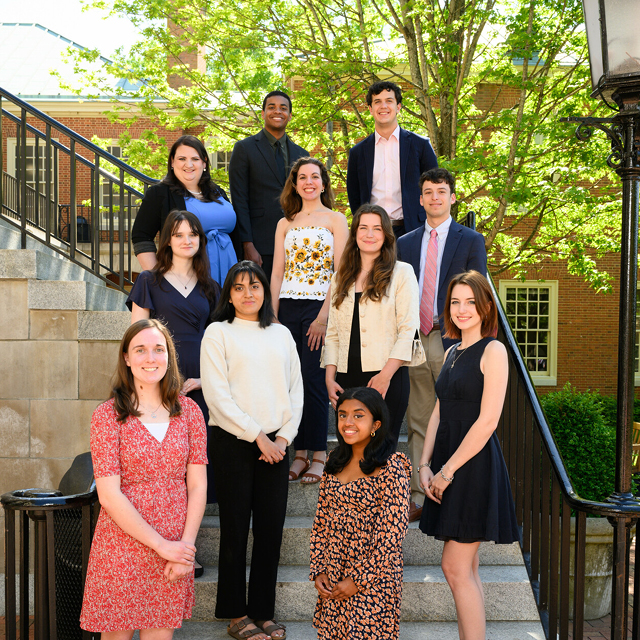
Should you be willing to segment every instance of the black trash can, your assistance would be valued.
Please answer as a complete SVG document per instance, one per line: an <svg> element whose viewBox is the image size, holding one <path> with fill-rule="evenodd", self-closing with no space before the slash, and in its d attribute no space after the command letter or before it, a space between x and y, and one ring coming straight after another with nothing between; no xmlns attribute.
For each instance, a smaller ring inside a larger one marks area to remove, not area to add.
<svg viewBox="0 0 640 640"><path fill-rule="evenodd" d="M61 481L57 491L40 489L19 490L2 495L1 501L5 510L7 542L6 547L7 588L5 594L7 640L16 639L15 544L16 538L15 521L17 512L22 523L20 530L20 597L21 639L27 622L29 568L28 564L29 526L32 521L35 531L34 606L36 638L50 638L60 640L87 640L101 636L80 630L79 622L89 550L99 507L90 454L86 453L77 457Z"/></svg>

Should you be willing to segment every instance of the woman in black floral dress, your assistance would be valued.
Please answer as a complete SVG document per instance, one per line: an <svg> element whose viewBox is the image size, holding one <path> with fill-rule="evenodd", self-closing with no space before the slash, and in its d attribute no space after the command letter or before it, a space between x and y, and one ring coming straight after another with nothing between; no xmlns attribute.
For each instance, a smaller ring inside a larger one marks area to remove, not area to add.
<svg viewBox="0 0 640 640"><path fill-rule="evenodd" d="M314 581L319 595L313 621L320 640L393 640L398 638L403 569L402 546L408 524L411 466L407 457L401 453L394 453L395 441L389 430L389 413L382 396L373 388L346 389L339 397L336 408L339 446L329 457L321 484L317 511L311 535L311 556L310 579Z"/></svg>

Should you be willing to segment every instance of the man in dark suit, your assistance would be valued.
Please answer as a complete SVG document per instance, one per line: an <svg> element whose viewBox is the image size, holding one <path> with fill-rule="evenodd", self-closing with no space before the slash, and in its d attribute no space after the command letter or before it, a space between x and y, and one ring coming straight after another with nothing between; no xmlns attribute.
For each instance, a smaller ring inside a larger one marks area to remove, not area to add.
<svg viewBox="0 0 640 640"><path fill-rule="evenodd" d="M389 81L382 81L372 84L367 93L366 100L375 123L375 132L354 146L349 153L347 173L347 191L350 208L353 214L364 202L381 205L391 217L396 238L419 227L425 222L425 212L419 204L418 180L422 173L437 166L437 159L429 140L399 127L397 117L402 105L402 92L399 86Z"/></svg>
<svg viewBox="0 0 640 640"><path fill-rule="evenodd" d="M279 199L291 166L298 158L309 155L305 149L293 143L286 133L286 128L292 117L292 104L288 95L281 91L271 91L264 99L262 109L264 128L257 134L235 143L229 166L230 192L233 206L237 216L237 227L243 248L244 259L251 260L262 266L270 280L273 259L275 230L283 214Z"/></svg>
<svg viewBox="0 0 640 640"><path fill-rule="evenodd" d="M398 242L398 258L412 265L419 283L420 296L420 336L427 358L426 362L416 367L409 367L410 385L410 395L407 413L409 452L413 468L411 488L412 498L410 513L411 522L420 518L425 495L419 485L419 462L422 452L427 426L435 405L435 383L442 367L445 350L455 342L443 337L445 330L443 316L448 286L453 277L463 272L473 269L487 275L487 259L484 239L481 234L461 225L451 218L451 207L456 201L454 177L446 169L436 168L422 174L419 183L421 195L420 202L426 213L426 222L419 228L403 236Z"/></svg>

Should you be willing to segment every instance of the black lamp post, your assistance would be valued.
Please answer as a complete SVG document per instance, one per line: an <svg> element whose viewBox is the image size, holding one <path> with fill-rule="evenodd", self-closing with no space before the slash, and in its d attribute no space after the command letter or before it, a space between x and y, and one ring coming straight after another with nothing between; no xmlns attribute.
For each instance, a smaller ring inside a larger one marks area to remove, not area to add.
<svg viewBox="0 0 640 640"><path fill-rule="evenodd" d="M617 400L616 474L615 491L608 500L621 506L638 504L631 491L631 463L634 390L634 361L638 244L638 218L640 175L640 7L639 0L583 0L593 89L592 96L602 99L617 114L611 118L567 118L563 120L580 123L575 134L581 140L587 140L597 128L610 138L612 151L606 161L622 179L622 223ZM610 518L614 531L614 561L612 625L611 640L627 640L627 630L630 530L634 520L622 512L620 518ZM636 567L633 638L639 638L640 574L640 567Z"/></svg>

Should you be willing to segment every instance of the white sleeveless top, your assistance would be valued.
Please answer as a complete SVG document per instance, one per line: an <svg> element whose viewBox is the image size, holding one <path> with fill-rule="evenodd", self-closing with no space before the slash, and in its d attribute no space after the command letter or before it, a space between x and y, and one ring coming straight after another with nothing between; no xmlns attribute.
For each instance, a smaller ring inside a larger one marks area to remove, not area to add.
<svg viewBox="0 0 640 640"><path fill-rule="evenodd" d="M292 227L286 234L284 243L285 251L285 270L283 282L281 289L280 298L286 298L320 300L325 299L333 272L334 241L333 234L325 227Z"/></svg>

